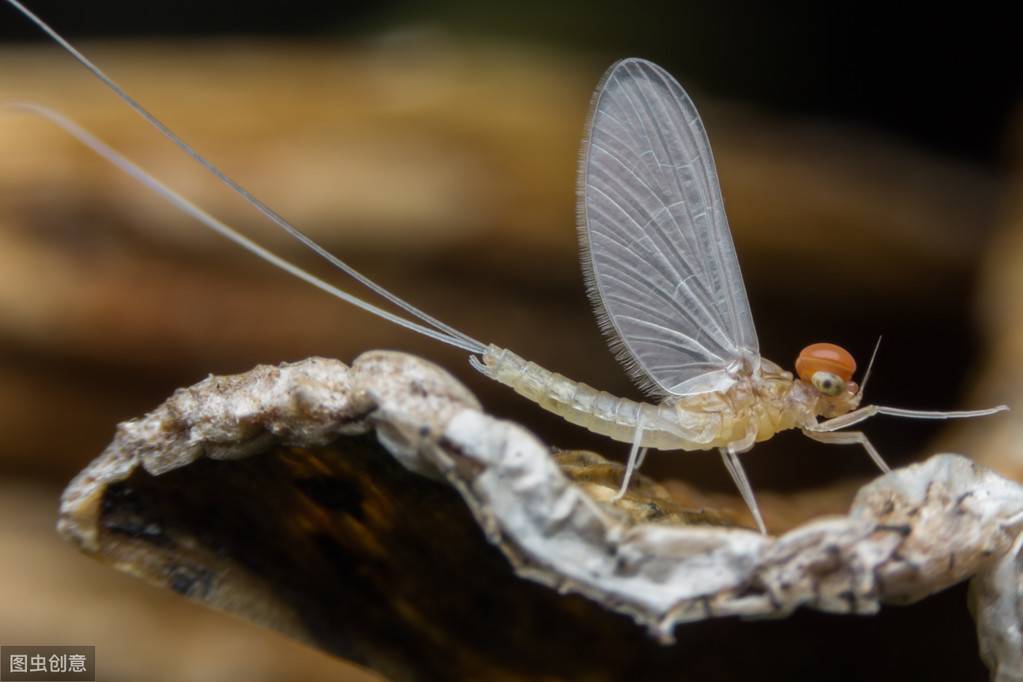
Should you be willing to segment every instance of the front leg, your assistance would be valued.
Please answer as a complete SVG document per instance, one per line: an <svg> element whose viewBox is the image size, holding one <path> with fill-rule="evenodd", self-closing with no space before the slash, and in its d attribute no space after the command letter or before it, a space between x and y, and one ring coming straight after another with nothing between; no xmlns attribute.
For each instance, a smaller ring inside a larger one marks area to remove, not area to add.
<svg viewBox="0 0 1023 682"><path fill-rule="evenodd" d="M825 421L808 428L813 431L822 432L833 431L851 426L879 414L904 418L938 420L969 418L992 415L1008 410L1008 406L1002 405L988 409L964 411L923 411L875 405L867 405L851 412Z"/></svg>
<svg viewBox="0 0 1023 682"><path fill-rule="evenodd" d="M804 429L804 433L808 430L816 432L829 432L848 427L861 422L878 414L880 409L875 405L868 405L836 417L808 426Z"/></svg>
<svg viewBox="0 0 1023 682"><path fill-rule="evenodd" d="M801 430L805 436L818 442L833 444L858 444L862 446L877 466L885 473L890 472L890 468L863 432L819 431L806 428Z"/></svg>

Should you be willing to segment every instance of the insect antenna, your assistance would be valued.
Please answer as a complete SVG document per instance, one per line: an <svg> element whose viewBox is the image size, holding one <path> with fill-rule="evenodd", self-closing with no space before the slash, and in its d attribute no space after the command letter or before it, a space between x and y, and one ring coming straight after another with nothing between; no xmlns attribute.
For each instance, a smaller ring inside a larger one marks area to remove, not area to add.
<svg viewBox="0 0 1023 682"><path fill-rule="evenodd" d="M879 336L872 353L862 381L859 388L859 394L860 398L864 394L865 388L870 377L871 373L883 336L879 334Z"/></svg>
<svg viewBox="0 0 1023 682"><path fill-rule="evenodd" d="M17 0L6 1L37 26L147 122L201 166L288 234L329 263L375 293L433 328L436 332L426 334L427 328L391 314L318 279L296 266L281 259L217 220L165 186L143 170L67 119L53 111L31 105L18 105L20 109L42 115L67 131L119 168L207 226L284 270L342 299L399 325L477 354L485 351L485 345L468 335L438 320L374 282L318 244L209 161L145 108L102 70L41 19Z"/></svg>

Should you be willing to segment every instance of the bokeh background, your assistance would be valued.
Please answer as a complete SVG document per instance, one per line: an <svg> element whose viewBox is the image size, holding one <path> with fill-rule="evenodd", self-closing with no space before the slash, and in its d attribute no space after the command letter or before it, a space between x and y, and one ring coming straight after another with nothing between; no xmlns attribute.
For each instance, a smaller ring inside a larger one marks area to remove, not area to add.
<svg viewBox="0 0 1023 682"><path fill-rule="evenodd" d="M878 403L937 409L1012 403L1022 394L1023 252L1020 113L1023 80L1013 19L981 4L944 13L811 4L740 6L709 2L565 3L39 2L29 4L198 149L290 220L378 282L475 337L505 346L549 368L619 394L639 397L605 347L586 301L576 258L574 173L590 94L606 66L622 56L644 56L666 65L692 93L709 131L765 357L787 366L803 345L822 339L844 344L864 363L879 333L886 335L868 397ZM523 422L554 445L624 455L626 449L567 426L472 372L463 354L374 319L283 275L190 222L43 121L7 113L0 124L0 643L97 644L102 680L369 679L371 675L265 631L198 607L82 558L56 538L53 526L61 488L107 444L117 423L150 410L175 389L217 375L318 354L349 361L365 349L392 348L420 354L447 367L475 391L492 412ZM344 283L195 166L7 6L0 6L0 100L35 100L64 112L220 217L320 274ZM921 604L858 620L800 613L784 625L805 653L762 662L767 679L908 679L906 671L947 673L946 679L985 679L961 588ZM780 526L845 508L856 485L874 474L862 453L784 434L746 456L747 472ZM953 428L880 419L865 429L893 465L948 447L1023 480L1019 421L1013 415ZM730 495L731 484L715 456L651 456L647 472ZM694 661L719 657L721 679L730 679L735 652L751 626L737 622L720 651L689 652Z"/></svg>

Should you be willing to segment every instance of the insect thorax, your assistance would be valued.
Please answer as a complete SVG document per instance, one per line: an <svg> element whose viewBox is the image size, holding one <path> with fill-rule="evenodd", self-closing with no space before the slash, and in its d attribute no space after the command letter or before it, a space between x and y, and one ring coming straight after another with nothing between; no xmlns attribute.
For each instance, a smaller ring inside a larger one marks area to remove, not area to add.
<svg viewBox="0 0 1023 682"><path fill-rule="evenodd" d="M752 374L740 378L726 391L668 398L664 401L675 409L680 427L691 439L703 442L705 447L720 447L747 439L751 431L755 433L755 441L764 441L780 431L798 427L813 422L818 400L816 391L799 381L773 363L766 361Z"/></svg>

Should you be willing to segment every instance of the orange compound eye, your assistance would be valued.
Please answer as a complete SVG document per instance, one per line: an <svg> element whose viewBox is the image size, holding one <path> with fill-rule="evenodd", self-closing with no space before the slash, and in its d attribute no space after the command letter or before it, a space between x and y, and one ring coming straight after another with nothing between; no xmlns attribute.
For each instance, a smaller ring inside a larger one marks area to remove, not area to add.
<svg viewBox="0 0 1023 682"><path fill-rule="evenodd" d="M856 369L856 362L850 353L839 346L829 343L816 343L808 346L801 351L795 363L796 370L800 378L804 381L811 382L814 374L819 371L830 372L840 377L845 381L849 381Z"/></svg>

